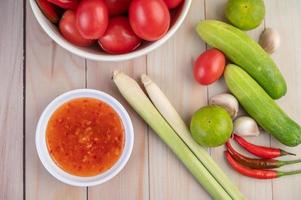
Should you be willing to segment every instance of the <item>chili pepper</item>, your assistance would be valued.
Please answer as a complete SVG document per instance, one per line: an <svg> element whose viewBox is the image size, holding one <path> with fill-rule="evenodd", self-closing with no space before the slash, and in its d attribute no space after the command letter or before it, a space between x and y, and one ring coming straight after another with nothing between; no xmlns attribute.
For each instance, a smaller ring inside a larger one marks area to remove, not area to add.
<svg viewBox="0 0 301 200"><path fill-rule="evenodd" d="M228 151L235 160L239 163L245 166L255 169L268 169L277 168L282 166L296 163L301 162L301 159L297 160L287 161L283 161L272 159L260 159L250 158L243 155L236 151L232 146L229 141L226 144Z"/></svg>
<svg viewBox="0 0 301 200"><path fill-rule="evenodd" d="M267 147L251 144L253 143L250 143L243 138L235 134L234 135L234 139L238 144L244 148L249 152L259 157L264 158L271 159L269 158L274 158L286 155L293 155L295 156L297 154L290 153L278 148Z"/></svg>
<svg viewBox="0 0 301 200"><path fill-rule="evenodd" d="M271 179L289 175L300 174L301 172L301 170L300 170L285 172L275 170L267 169L252 169L244 166L236 162L231 156L229 152L227 151L225 151L225 155L228 162L234 170L246 176L259 179Z"/></svg>

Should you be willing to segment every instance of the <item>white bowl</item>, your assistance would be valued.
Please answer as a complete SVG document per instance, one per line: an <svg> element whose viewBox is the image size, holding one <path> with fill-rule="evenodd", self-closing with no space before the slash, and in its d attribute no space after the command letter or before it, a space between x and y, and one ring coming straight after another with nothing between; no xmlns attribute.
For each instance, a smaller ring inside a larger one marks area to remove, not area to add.
<svg viewBox="0 0 301 200"><path fill-rule="evenodd" d="M84 47L79 47L67 41L59 32L56 26L49 21L43 14L39 8L35 0L29 0L31 7L33 11L34 15L41 26L44 30L54 41L67 50L79 56L89 59L99 61L119 61L131 59L144 55L157 48L169 39L178 29L183 22L187 14L191 4L192 0L186 0L180 9L180 13L177 17L176 21L172 24L168 32L160 39L156 41L142 44L139 48L134 51L129 53L116 55L108 54L102 51L98 48Z"/></svg>
<svg viewBox="0 0 301 200"><path fill-rule="evenodd" d="M45 109L40 117L36 130L36 146L39 157L42 163L49 173L59 180L67 184L75 186L84 186L82 187L98 185L105 182L109 180L119 173L128 161L132 151L134 140L134 133L132 123L130 118L123 106L115 99L111 96L105 93L96 90L86 89L79 89L67 92L59 96L52 101ZM75 176L70 174L66 172L56 165L49 154L47 147L46 140L46 130L49 119L55 110L63 104L73 99L79 98L86 97L95 98L100 100L106 103L112 107L119 115L122 121L124 127L125 135L125 143L123 151L119 159L111 168L104 172L98 175L89 177L85 177Z"/></svg>

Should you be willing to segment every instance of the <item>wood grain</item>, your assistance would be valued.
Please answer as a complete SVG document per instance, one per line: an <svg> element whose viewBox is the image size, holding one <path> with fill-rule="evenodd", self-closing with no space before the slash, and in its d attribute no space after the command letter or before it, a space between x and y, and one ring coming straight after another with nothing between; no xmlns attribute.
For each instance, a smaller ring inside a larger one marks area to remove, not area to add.
<svg viewBox="0 0 301 200"><path fill-rule="evenodd" d="M0 12L1 14L0 23L3 28L0 32L0 115L0 156L1 160L0 165L0 199L22 199L23 195L23 19L23 3L15 1L0 1Z"/></svg>
<svg viewBox="0 0 301 200"><path fill-rule="evenodd" d="M178 32L163 46L148 55L147 59L149 76L154 80L167 96L180 114L185 120L188 123L192 114L201 106L206 104L207 100L207 96L206 87L199 86L193 79L192 68L192 64L197 55L205 49L204 43L199 39L194 30L196 24L199 20L204 18L204 1L198 0L193 2L190 12L184 23ZM150 130L149 150L150 168L150 200L162 200L171 199L175 200L190 199L209 199L208 195L194 179L192 175L186 170L184 166L161 140Z"/></svg>
<svg viewBox="0 0 301 200"><path fill-rule="evenodd" d="M119 93L111 80L112 71L116 69L121 70L138 79L142 73L148 73L153 80L160 86L187 123L195 110L207 104L208 98L216 94L227 91L223 79L208 87L200 86L193 80L192 69L193 60L208 47L198 37L193 30L198 21L205 18L226 20L223 14L226 0L194 0L188 16L179 31L163 46L146 56L130 61L115 63L86 61L66 51L53 42L41 28L32 14L31 8L26 0L26 28L23 22L23 1L0 1L1 24L5 28L0 33L0 155L2 159L0 163L0 200L19 200L25 198L29 200L94 200L98 199L115 200L154 200L211 199L208 195L162 141L157 137L128 105ZM50 175L44 168L39 160L36 152L34 138L37 121L44 107L58 95L66 91L86 87L106 91L122 103L129 112L132 119L135 131L135 143L132 155L124 170L117 176L105 184L87 189L74 187L61 183ZM278 101L287 113L301 124L301 108L299 104L301 97L301 67L301 37L301 23L300 19L301 1L297 0L284 1L280 0L265 0L266 10L265 23L255 30L248 33L256 40L264 27L273 27L279 31L282 39L281 48L272 56L279 66L287 81L288 89L287 95ZM256 180L242 176L230 169L224 160L223 153L224 147L209 149L212 156L249 199L265 200L300 199L300 189L301 175L285 177L272 181L264 181ZM289 148L282 145L267 134L262 133L260 137L248 139L256 144L278 146L301 155L301 147ZM301 168L300 165L284 167L280 170L286 171ZM26 65L23 64L23 51L26 51ZM23 28L27 29L25 39L23 35ZM23 41L26 41L26 49L23 49ZM25 120L23 116L23 106L25 106ZM25 139L25 153L23 149L23 139ZM25 84L22 83L25 74ZM23 152L25 156L23 163ZM25 124L23 128L23 119Z"/></svg>
<svg viewBox="0 0 301 200"><path fill-rule="evenodd" d="M60 47L46 35L34 17L28 4L27 9L26 46L26 199L31 200L56 200L60 199L69 200L82 200L86 199L86 189L73 187L67 185L60 182L50 175L42 165L37 155L35 145L35 130L37 122L41 113L48 103L49 103L57 96L67 91L72 89L85 87L85 60L72 55Z"/></svg>
<svg viewBox="0 0 301 200"><path fill-rule="evenodd" d="M118 63L96 62L89 61L87 64L88 68L87 75L87 84L88 88L94 88L108 93L120 101L129 113L130 116L133 123L135 136L134 139L134 146L132 154L127 164L120 174L119 174L110 181L102 185L89 188L89 200L96 200L100 198L111 200L117 200L121 199L128 200L145 200L149 199L149 194L148 185L149 181L148 174L148 129L146 124L142 120L130 107L120 94L116 87L111 79L114 70L119 70L124 72L138 80L140 75L146 72L146 57L143 57L130 61Z"/></svg>
<svg viewBox="0 0 301 200"><path fill-rule="evenodd" d="M267 3L266 26L276 29L281 34L281 46L273 55L273 57L280 68L286 80L288 89L287 95L280 99L279 103L284 110L294 119L299 123L301 123L301 109L300 105L301 93L301 82L300 78L301 72L301 60L300 56L301 50L301 40L300 36L301 30L300 11L301 7L301 2L297 0L284 1L278 0L268 0ZM301 175L294 175L296 176L285 177L273 181L273 199L276 200L286 199L295 200L300 199L300 189ZM279 142L272 138L272 145L295 152L300 158L301 152L301 146L290 148L280 144ZM282 171L296 170L301 168L300 164L281 168ZM293 159L290 156L288 159Z"/></svg>

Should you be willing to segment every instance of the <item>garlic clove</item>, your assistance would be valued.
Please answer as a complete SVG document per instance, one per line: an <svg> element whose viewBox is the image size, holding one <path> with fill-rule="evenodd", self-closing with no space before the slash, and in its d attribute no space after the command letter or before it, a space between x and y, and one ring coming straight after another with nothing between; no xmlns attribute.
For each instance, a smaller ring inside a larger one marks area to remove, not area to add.
<svg viewBox="0 0 301 200"><path fill-rule="evenodd" d="M259 39L259 43L262 47L267 53L271 54L276 51L275 50L279 48L280 44L280 37L279 33L275 30L271 28L266 28L261 34Z"/></svg>
<svg viewBox="0 0 301 200"><path fill-rule="evenodd" d="M246 116L241 116L243 117L238 117L234 122L234 133L236 133L236 134L244 137L253 136L258 136L260 133L259 128L255 120L251 118Z"/></svg>
<svg viewBox="0 0 301 200"><path fill-rule="evenodd" d="M214 96L210 98L209 103L209 105L217 105L222 107L227 110L231 117L234 118L236 117L239 109L239 104L236 98L232 95L228 93L222 93L224 94L219 94Z"/></svg>

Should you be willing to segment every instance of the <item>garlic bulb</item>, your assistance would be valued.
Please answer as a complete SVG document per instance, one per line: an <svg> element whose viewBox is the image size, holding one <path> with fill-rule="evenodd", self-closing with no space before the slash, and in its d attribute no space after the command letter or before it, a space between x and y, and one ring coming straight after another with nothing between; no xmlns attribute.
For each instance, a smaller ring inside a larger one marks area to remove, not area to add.
<svg viewBox="0 0 301 200"><path fill-rule="evenodd" d="M246 116L241 116L243 117L238 117L234 122L234 133L236 133L238 135L246 137L249 136L258 136L260 133L258 126L255 120L251 118Z"/></svg>
<svg viewBox="0 0 301 200"><path fill-rule="evenodd" d="M224 94L219 94L214 96L210 98L209 103L211 105L217 105L222 107L226 109L232 118L235 118L237 115L239 107L239 104L236 98L232 95L227 93L222 93Z"/></svg>
<svg viewBox="0 0 301 200"><path fill-rule="evenodd" d="M280 45L280 37L279 33L275 30L271 28L266 28L261 34L259 39L259 43L262 47L267 53L272 54Z"/></svg>

